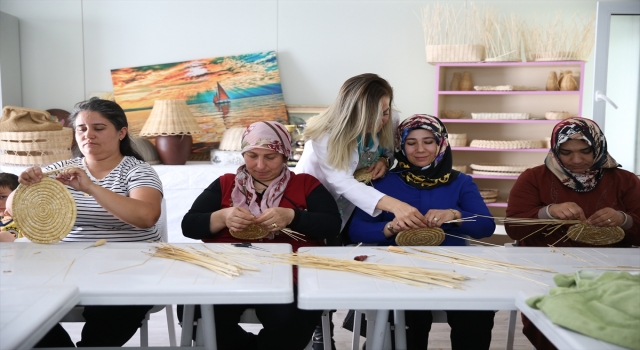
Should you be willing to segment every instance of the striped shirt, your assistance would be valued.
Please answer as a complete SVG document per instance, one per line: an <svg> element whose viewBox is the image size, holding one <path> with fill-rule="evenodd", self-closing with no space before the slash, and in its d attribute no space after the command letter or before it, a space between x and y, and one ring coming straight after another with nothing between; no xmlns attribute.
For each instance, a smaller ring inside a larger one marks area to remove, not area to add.
<svg viewBox="0 0 640 350"><path fill-rule="evenodd" d="M63 240L67 242L80 241L94 241L105 238L109 241L131 242L140 241L160 241L160 234L157 224L149 228L138 228L120 220L106 210L91 196L67 186L71 193L77 205L77 214L76 221L71 231ZM140 187L153 187L162 193L162 184L155 170L148 164L131 156L125 156L119 164L103 179L97 179L88 171L83 158L75 158L55 163L44 169L48 171L66 166L76 166L82 168L93 182L118 194L129 196L131 190Z"/></svg>

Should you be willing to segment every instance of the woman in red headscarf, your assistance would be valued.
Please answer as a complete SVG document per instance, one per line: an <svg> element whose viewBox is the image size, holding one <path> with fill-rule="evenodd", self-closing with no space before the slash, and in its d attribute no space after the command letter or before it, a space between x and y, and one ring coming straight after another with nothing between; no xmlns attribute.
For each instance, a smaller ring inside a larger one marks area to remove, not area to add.
<svg viewBox="0 0 640 350"><path fill-rule="evenodd" d="M196 200L182 222L183 234L189 238L218 243L240 243L244 241L231 235L230 231L242 231L252 224L260 225L271 232L266 237L251 242L278 243L290 243L296 252L299 247L324 245L324 239L338 236L341 225L341 217L334 199L325 187L313 176L306 174L295 174L288 169L286 162L291 152L291 138L284 126L276 122L257 122L250 125L243 134L241 147L245 164L239 167L236 174L225 174L213 182ZM214 310L218 349L302 349L310 341L313 331L321 316L321 311L299 310L295 300L292 304L258 305L215 305ZM264 328L257 335L244 331L237 322L246 308L254 308ZM288 228L306 236L304 242L279 233L284 228Z"/></svg>
<svg viewBox="0 0 640 350"><path fill-rule="evenodd" d="M510 192L506 214L509 217L573 220L581 220L598 227L620 227L625 232L622 240L604 247L629 247L633 245L640 245L640 180L635 174L619 168L619 164L607 152L606 138L596 123L588 119L576 117L564 120L557 124L552 132L551 149L545 160L545 164L527 170L520 175ZM552 228L535 233L541 227L536 225L527 226L505 225L508 236L517 240L519 246L591 246L590 244L564 239L568 226L562 226L549 235ZM539 350L556 348L527 318L523 316L523 332L535 347Z"/></svg>

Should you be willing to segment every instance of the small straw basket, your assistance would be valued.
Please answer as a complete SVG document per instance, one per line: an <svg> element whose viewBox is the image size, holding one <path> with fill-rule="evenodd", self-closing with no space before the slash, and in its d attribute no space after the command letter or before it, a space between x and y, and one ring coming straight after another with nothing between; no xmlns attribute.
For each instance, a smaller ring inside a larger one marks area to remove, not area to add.
<svg viewBox="0 0 640 350"><path fill-rule="evenodd" d="M260 239L266 237L269 233L266 227L262 225L254 224L250 224L248 227L241 231L235 231L229 230L230 234L234 237L239 239L250 240L255 240Z"/></svg>
<svg viewBox="0 0 640 350"><path fill-rule="evenodd" d="M398 233L396 237L396 243L400 246L435 246L439 245L444 241L445 235L443 230L439 228L436 227L432 228L425 228L411 229L403 231Z"/></svg>
<svg viewBox="0 0 640 350"><path fill-rule="evenodd" d="M599 246L613 244L619 242L624 238L625 234L623 229L617 226L611 227L600 227L592 226L588 224L581 223L573 225L568 229L567 233L570 239L574 241Z"/></svg>

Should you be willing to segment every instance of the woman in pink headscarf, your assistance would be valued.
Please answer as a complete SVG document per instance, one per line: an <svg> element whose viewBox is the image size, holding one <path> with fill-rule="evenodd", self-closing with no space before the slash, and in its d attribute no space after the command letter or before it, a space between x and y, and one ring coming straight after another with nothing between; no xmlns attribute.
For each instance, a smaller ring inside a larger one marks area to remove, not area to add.
<svg viewBox="0 0 640 350"><path fill-rule="evenodd" d="M229 231L242 231L252 224L262 225L270 232L268 236L251 242L276 243L290 243L296 252L299 247L324 245L324 239L335 237L340 233L341 217L334 199L325 187L313 176L306 174L295 174L288 169L286 162L291 152L291 138L284 126L276 122L255 122L246 129L242 137L242 154L246 164L239 167L236 174L225 174L213 182L196 200L182 222L183 234L187 237L215 243L242 243L243 240L233 237ZM290 304L264 305L218 305L214 309L218 349L302 349L310 341L313 331L321 316L321 311L299 310L295 301ZM264 328L256 335L244 331L238 324L240 316L248 308L254 308ZM304 235L305 241L294 239L280 232L285 227Z"/></svg>

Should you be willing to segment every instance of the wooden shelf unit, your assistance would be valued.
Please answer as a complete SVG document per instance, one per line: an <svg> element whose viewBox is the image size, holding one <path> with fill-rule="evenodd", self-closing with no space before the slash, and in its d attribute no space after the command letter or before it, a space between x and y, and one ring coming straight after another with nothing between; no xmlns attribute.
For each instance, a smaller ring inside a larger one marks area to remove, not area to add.
<svg viewBox="0 0 640 350"><path fill-rule="evenodd" d="M582 112L582 103L584 87L584 61L559 61L553 62L440 63L436 65L436 93L435 110L451 134L467 133L467 146L473 139L492 140L544 140L550 137L552 129L559 120L547 120L543 118L547 111L568 111L571 116L580 116ZM452 147L454 161L454 165L467 165L467 171L472 177L479 188L495 188L499 189L498 202L487 204L493 216L505 216L509 192L518 176L498 176L473 174L469 164L542 164L549 150L545 148L531 149L490 149L471 147ZM538 87L538 91L448 91L454 73L470 72L473 86L517 85ZM545 91L546 81L550 72L554 71L559 75L561 70L571 70L580 89L576 91ZM471 113L530 113L530 119L519 120L511 119L471 119ZM443 116L443 110L463 110L461 119L448 119Z"/></svg>

